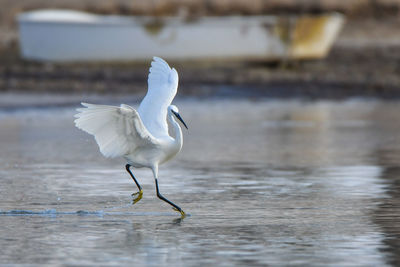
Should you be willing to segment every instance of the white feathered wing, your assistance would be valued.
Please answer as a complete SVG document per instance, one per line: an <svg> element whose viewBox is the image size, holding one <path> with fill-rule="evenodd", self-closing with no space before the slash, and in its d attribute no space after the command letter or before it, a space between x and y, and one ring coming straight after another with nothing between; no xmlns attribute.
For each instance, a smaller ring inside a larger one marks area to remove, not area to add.
<svg viewBox="0 0 400 267"><path fill-rule="evenodd" d="M177 92L178 82L179 78L177 72L174 68L170 68L167 62L162 59L154 56L151 65L150 72L148 78L148 91L145 97L141 103L138 112L143 123L148 131L156 138L160 138L168 136L168 127L166 118L167 114L167 108L171 103Z"/></svg>
<svg viewBox="0 0 400 267"><path fill-rule="evenodd" d="M129 106L123 104L120 106L98 105L83 103L81 104L87 108L80 108L76 110L80 113L75 115L76 118L75 123L76 127L94 136L102 154L106 157L117 157L127 155L133 153L134 150L142 146L156 145L157 141L147 130L143 124L136 110Z"/></svg>

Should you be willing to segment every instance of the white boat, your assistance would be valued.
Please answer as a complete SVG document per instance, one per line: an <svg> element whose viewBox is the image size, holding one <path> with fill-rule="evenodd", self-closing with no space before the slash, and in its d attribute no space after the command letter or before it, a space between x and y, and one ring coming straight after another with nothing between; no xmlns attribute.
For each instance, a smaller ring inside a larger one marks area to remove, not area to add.
<svg viewBox="0 0 400 267"><path fill-rule="evenodd" d="M343 16L336 13L327 15L292 17L266 16L250 16L204 17L196 19L188 19L177 17L116 16L103 16L69 10L38 10L19 14L18 18L20 38L20 46L22 57L29 60L66 62L75 61L134 61L147 60L155 55L171 60L217 59L274 60L320 58L327 54L343 24L344 20Z"/></svg>

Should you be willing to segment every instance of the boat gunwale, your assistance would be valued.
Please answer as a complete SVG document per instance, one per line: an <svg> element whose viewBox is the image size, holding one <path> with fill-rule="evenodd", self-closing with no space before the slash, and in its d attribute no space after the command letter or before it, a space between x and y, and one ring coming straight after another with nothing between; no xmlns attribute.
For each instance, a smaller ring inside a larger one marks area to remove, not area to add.
<svg viewBox="0 0 400 267"><path fill-rule="evenodd" d="M273 15L243 16L236 15L228 16L205 16L193 18L188 18L176 16L162 16L158 17L150 16L137 16L115 15L100 15L72 10L71 14L76 13L76 15L87 16L87 19L76 19L76 21L69 19L54 19L33 17L46 10L40 11L33 11L21 13L16 17L19 24L24 25L32 24L33 25L82 25L98 27L111 26L136 26L140 27L152 24L158 24L161 26L175 26L190 25L192 24L217 27L221 26L226 27L249 26L257 25L272 26L278 23L282 19L295 19L302 16L291 15L287 16ZM311 17L330 16L344 16L339 13L326 13L328 14L314 15L306 15ZM48 12L54 11L55 15L59 10L48 10Z"/></svg>

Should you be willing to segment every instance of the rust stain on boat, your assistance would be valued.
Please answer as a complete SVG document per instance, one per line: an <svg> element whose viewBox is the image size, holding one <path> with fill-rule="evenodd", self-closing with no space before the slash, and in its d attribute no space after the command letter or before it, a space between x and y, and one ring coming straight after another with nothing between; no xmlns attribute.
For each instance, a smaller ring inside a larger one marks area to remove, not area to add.
<svg viewBox="0 0 400 267"><path fill-rule="evenodd" d="M273 30L273 34L279 38L284 45L289 46L291 41L291 22L289 17L279 17L276 24L274 25Z"/></svg>
<svg viewBox="0 0 400 267"><path fill-rule="evenodd" d="M157 35L161 32L165 25L162 21L158 20L154 20L152 21L145 24L144 23L144 27L147 33L149 33L151 35Z"/></svg>

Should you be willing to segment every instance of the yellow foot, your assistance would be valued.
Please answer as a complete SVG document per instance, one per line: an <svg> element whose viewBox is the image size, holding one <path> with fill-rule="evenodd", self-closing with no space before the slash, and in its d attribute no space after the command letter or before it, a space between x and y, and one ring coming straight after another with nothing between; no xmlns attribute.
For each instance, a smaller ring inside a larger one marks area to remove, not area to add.
<svg viewBox="0 0 400 267"><path fill-rule="evenodd" d="M132 196L136 196L137 194L137 197L133 199L132 204L134 204L138 202L138 201L142 199L143 194L143 190L139 190L141 191L132 194Z"/></svg>
<svg viewBox="0 0 400 267"><path fill-rule="evenodd" d="M181 216L181 218L187 217L186 216L186 215L184 211L182 210L178 210L177 208L173 207L174 210L180 212Z"/></svg>

